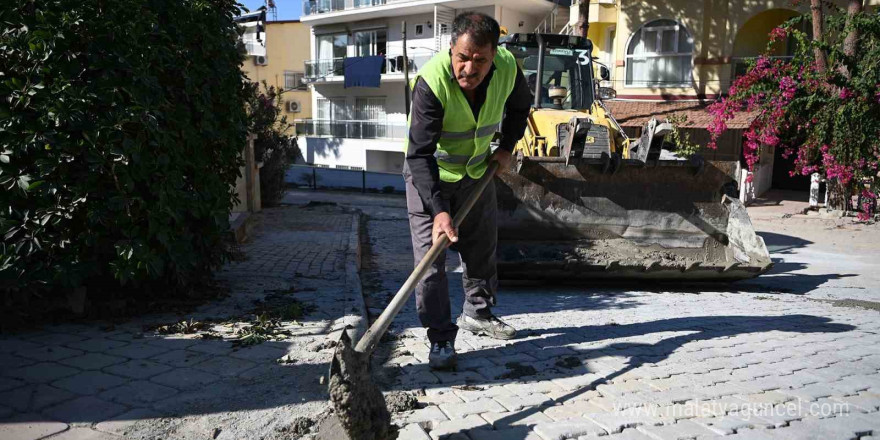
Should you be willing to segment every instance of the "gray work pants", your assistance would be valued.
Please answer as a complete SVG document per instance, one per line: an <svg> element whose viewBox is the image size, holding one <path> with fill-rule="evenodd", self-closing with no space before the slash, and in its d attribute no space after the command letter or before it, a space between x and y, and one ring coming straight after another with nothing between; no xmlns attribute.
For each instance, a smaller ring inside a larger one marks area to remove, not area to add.
<svg viewBox="0 0 880 440"><path fill-rule="evenodd" d="M496 199L494 183L490 183L458 229L459 241L451 247L460 254L463 271L462 276L464 295L463 313L473 317L486 317L491 315L491 306L495 305L495 295L497 287L496 258L497 233L496 224ZM431 342L455 340L458 328L452 321L446 267L446 254L445 249L432 265L416 288L417 311L423 327L428 328L427 335ZM421 198L413 185L409 172L405 167L406 197L415 261L416 265L426 255L432 244L433 217L430 209L426 204L430 202ZM476 180L466 177L455 183L440 182L441 196L450 201L450 215L454 217L472 191L476 190Z"/></svg>

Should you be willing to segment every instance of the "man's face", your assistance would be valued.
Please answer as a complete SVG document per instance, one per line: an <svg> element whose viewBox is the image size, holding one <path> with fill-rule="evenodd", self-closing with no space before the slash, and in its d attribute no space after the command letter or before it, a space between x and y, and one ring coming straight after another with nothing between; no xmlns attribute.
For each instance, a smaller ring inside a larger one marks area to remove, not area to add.
<svg viewBox="0 0 880 440"><path fill-rule="evenodd" d="M480 46L474 43L469 34L465 34L458 37L455 44L451 46L452 62L453 71L460 87L464 90L473 90L482 82L490 70L496 53L491 44Z"/></svg>

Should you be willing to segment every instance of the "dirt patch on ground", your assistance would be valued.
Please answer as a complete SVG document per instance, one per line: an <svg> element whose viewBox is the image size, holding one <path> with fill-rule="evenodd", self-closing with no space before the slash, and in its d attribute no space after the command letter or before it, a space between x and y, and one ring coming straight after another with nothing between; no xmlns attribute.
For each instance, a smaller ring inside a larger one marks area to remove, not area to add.
<svg viewBox="0 0 880 440"><path fill-rule="evenodd" d="M555 365L562 368L570 369L575 368L581 365L580 359L570 356L557 361Z"/></svg>
<svg viewBox="0 0 880 440"><path fill-rule="evenodd" d="M407 392L399 391L395 391L385 395L386 405L390 412L400 412L412 410L418 408L418 401L416 397Z"/></svg>
<svg viewBox="0 0 880 440"><path fill-rule="evenodd" d="M833 300L813 299L813 300L827 303L836 307L855 308L861 308L876 311L880 311L880 302L844 298L844 299Z"/></svg>
<svg viewBox="0 0 880 440"><path fill-rule="evenodd" d="M509 362L504 365L510 370L496 378L499 379L516 379L537 374L537 370L533 367L528 365L523 365L517 362Z"/></svg>

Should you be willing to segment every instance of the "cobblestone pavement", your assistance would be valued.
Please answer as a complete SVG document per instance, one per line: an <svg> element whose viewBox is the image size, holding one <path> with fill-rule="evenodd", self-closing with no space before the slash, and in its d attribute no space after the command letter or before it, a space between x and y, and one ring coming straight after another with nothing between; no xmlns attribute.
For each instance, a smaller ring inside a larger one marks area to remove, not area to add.
<svg viewBox="0 0 880 440"><path fill-rule="evenodd" d="M327 409L325 387L319 381L333 352L324 342L345 325L358 325L363 308L356 271L357 215L337 207L319 205L306 208L285 207L266 210L258 215L251 241L240 248L247 259L228 264L218 276L232 291L228 298L202 307L192 314L151 316L115 325L100 323L52 326L36 331L0 336L0 439L60 439L163 438L189 439L294 438L296 416L311 417ZM214 331L225 338L232 338L241 321L266 294L292 298L315 309L297 321L283 321L283 328L291 333L280 340L239 348L228 340L207 340L194 335L161 335L144 327L191 318L199 322L212 317Z"/></svg>
<svg viewBox="0 0 880 440"><path fill-rule="evenodd" d="M403 429L401 439L585 439L600 436L610 439L743 438L747 439L866 438L880 434L880 321L877 312L845 301L855 294L868 306L880 300L876 279L880 257L850 251L852 247L822 246L821 237L850 232L821 227L811 240L794 237L807 232L804 225L774 218L756 225L768 241L777 265L771 274L738 286L705 288L655 285L559 287L502 287L496 312L521 331L518 340L502 342L461 332L457 341L461 364L456 372L433 372L426 367L428 348L411 300L393 324L394 341L383 344L374 375L388 388L416 393L422 408L394 416ZM413 264L405 211L398 198L358 200L365 217L364 269L361 274L369 311L375 317L406 278ZM462 299L455 253L448 258L455 317ZM291 201L316 195L290 194Z"/></svg>

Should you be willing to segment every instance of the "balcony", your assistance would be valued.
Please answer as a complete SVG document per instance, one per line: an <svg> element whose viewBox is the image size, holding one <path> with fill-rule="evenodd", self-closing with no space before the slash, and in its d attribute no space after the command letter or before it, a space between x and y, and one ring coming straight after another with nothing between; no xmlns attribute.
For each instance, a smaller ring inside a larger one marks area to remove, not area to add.
<svg viewBox="0 0 880 440"><path fill-rule="evenodd" d="M339 120L304 119L295 121L297 135L308 136L341 138L354 139L388 139L401 140L405 138L407 131L406 123L402 122Z"/></svg>
<svg viewBox="0 0 880 440"><path fill-rule="evenodd" d="M308 60L304 62L305 70L305 78L311 82L324 81L331 82L328 77L340 77L332 79L338 81L344 76L344 62L345 58L334 58L330 59L324 59ZM392 56L386 57L385 64L381 72L386 80L403 79L404 63L402 55L398 56ZM408 55L409 72L413 74L433 57L433 53L422 53L416 54ZM398 75L398 78L392 75Z"/></svg>
<svg viewBox="0 0 880 440"><path fill-rule="evenodd" d="M303 16L339 11L375 6L386 5L386 0L303 0ZM387 0L387 2L393 3L396 0Z"/></svg>

